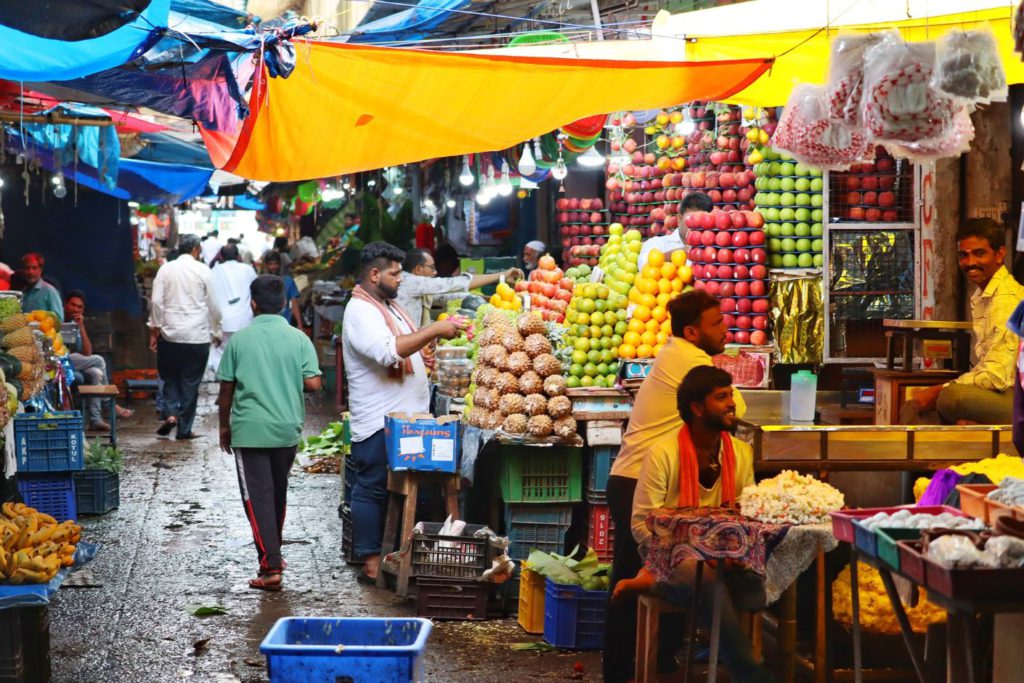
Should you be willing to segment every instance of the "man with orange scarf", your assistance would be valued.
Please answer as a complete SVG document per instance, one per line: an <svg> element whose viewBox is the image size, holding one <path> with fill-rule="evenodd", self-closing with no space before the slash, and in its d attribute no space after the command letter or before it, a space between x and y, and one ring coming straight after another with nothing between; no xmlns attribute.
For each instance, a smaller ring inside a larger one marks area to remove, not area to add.
<svg viewBox="0 0 1024 683"><path fill-rule="evenodd" d="M721 507L735 504L744 487L754 484L752 449L732 435L737 425L736 407L730 374L713 366L698 366L686 375L677 393L677 407L685 423L677 434L668 435L653 445L642 466L633 504L632 533L644 554L652 535L645 523L651 511L667 507ZM716 571L722 571L727 589L723 603L720 637L722 658L732 680L755 683L772 680L770 674L754 660L749 641L740 629L736 608L752 611L763 609L766 600L763 579L753 572L734 565L705 568L700 616L709 625L712 607L711 590ZM653 591L663 599L683 607L689 607L696 563L688 561L677 570L678 583L655 583L652 574L642 568L636 578L618 581L612 600L636 591Z"/></svg>
<svg viewBox="0 0 1024 683"><path fill-rule="evenodd" d="M375 242L365 246L361 254L361 277L344 312L342 342L344 368L348 389L352 443L349 460L356 476L350 495L352 522L353 555L364 560L364 568L357 578L362 583L374 584L379 568L380 550L387 499L387 461L384 434L385 415L394 412L421 413L429 410L428 376L421 350L437 338L451 339L459 333L460 326L450 319L419 328L406 311L394 303L402 277L403 251L385 242Z"/></svg>

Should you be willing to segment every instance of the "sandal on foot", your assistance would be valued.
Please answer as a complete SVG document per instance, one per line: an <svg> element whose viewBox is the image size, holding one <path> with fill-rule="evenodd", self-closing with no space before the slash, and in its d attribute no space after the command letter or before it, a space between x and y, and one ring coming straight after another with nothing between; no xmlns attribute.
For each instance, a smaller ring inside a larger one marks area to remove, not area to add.
<svg viewBox="0 0 1024 683"><path fill-rule="evenodd" d="M368 576L364 571L358 571L356 577L358 583L371 586L376 586L377 578Z"/></svg>
<svg viewBox="0 0 1024 683"><path fill-rule="evenodd" d="M283 579L281 570L262 570L255 579L250 579L248 583L250 588L272 592L282 591L283 585Z"/></svg>
<svg viewBox="0 0 1024 683"><path fill-rule="evenodd" d="M160 436L168 436L175 428L177 424L177 420L174 418L169 418L164 421L162 425L158 428L157 433Z"/></svg>

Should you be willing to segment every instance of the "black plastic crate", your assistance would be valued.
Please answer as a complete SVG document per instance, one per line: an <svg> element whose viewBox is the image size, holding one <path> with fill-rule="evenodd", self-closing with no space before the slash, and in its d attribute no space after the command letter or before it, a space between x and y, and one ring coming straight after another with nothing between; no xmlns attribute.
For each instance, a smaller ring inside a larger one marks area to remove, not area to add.
<svg viewBox="0 0 1024 683"><path fill-rule="evenodd" d="M510 558L516 560L526 560L532 547L550 553L564 554L566 544L566 535L572 523L573 504L512 504L505 507L505 521L506 531L511 543L508 552Z"/></svg>
<svg viewBox="0 0 1024 683"><path fill-rule="evenodd" d="M74 473L75 495L78 514L105 514L119 507L119 474L103 470L84 470Z"/></svg>
<svg viewBox="0 0 1024 683"><path fill-rule="evenodd" d="M433 577L467 579L478 578L487 568L488 545L487 538L476 538L472 535L485 526L467 524L461 536L438 535L444 524L425 522L421 524L425 532L414 534L412 553L412 565L413 575L417 577Z"/></svg>
<svg viewBox="0 0 1024 683"><path fill-rule="evenodd" d="M27 679L24 660L24 645L21 624L21 610L17 608L0 610L0 683L27 683Z"/></svg>
<svg viewBox="0 0 1024 683"><path fill-rule="evenodd" d="M417 616L441 620L483 620L487 618L487 608L490 583L464 580L429 577L417 577Z"/></svg>
<svg viewBox="0 0 1024 683"><path fill-rule="evenodd" d="M23 659L25 674L25 680L34 683L49 683L52 677L51 668L49 616L48 607L44 606L19 608L23 643Z"/></svg>
<svg viewBox="0 0 1024 683"><path fill-rule="evenodd" d="M341 516L342 531L341 548L343 561L348 565L357 566L363 565L364 561L353 556L353 540L351 510L348 505L342 505L340 518Z"/></svg>

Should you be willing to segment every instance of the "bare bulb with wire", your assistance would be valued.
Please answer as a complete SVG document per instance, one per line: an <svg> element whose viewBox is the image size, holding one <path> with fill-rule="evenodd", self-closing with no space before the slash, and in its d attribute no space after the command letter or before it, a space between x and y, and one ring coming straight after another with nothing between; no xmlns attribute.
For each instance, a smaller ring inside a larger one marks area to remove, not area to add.
<svg viewBox="0 0 1024 683"><path fill-rule="evenodd" d="M552 177L560 181L567 177L568 173L568 169L563 158L559 156L558 160L551 170Z"/></svg>
<svg viewBox="0 0 1024 683"><path fill-rule="evenodd" d="M61 199L65 198L67 194L67 188L62 184L57 184L53 190L53 194L56 198Z"/></svg>

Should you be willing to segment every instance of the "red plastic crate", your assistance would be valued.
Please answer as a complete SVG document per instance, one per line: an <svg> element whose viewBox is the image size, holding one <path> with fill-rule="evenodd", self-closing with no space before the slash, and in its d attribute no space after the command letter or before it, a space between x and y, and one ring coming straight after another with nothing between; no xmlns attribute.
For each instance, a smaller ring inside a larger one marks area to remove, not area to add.
<svg viewBox="0 0 1024 683"><path fill-rule="evenodd" d="M588 546L594 550L601 562L610 562L613 556L614 548L614 525L611 519L609 505L595 505L591 504L588 520Z"/></svg>

